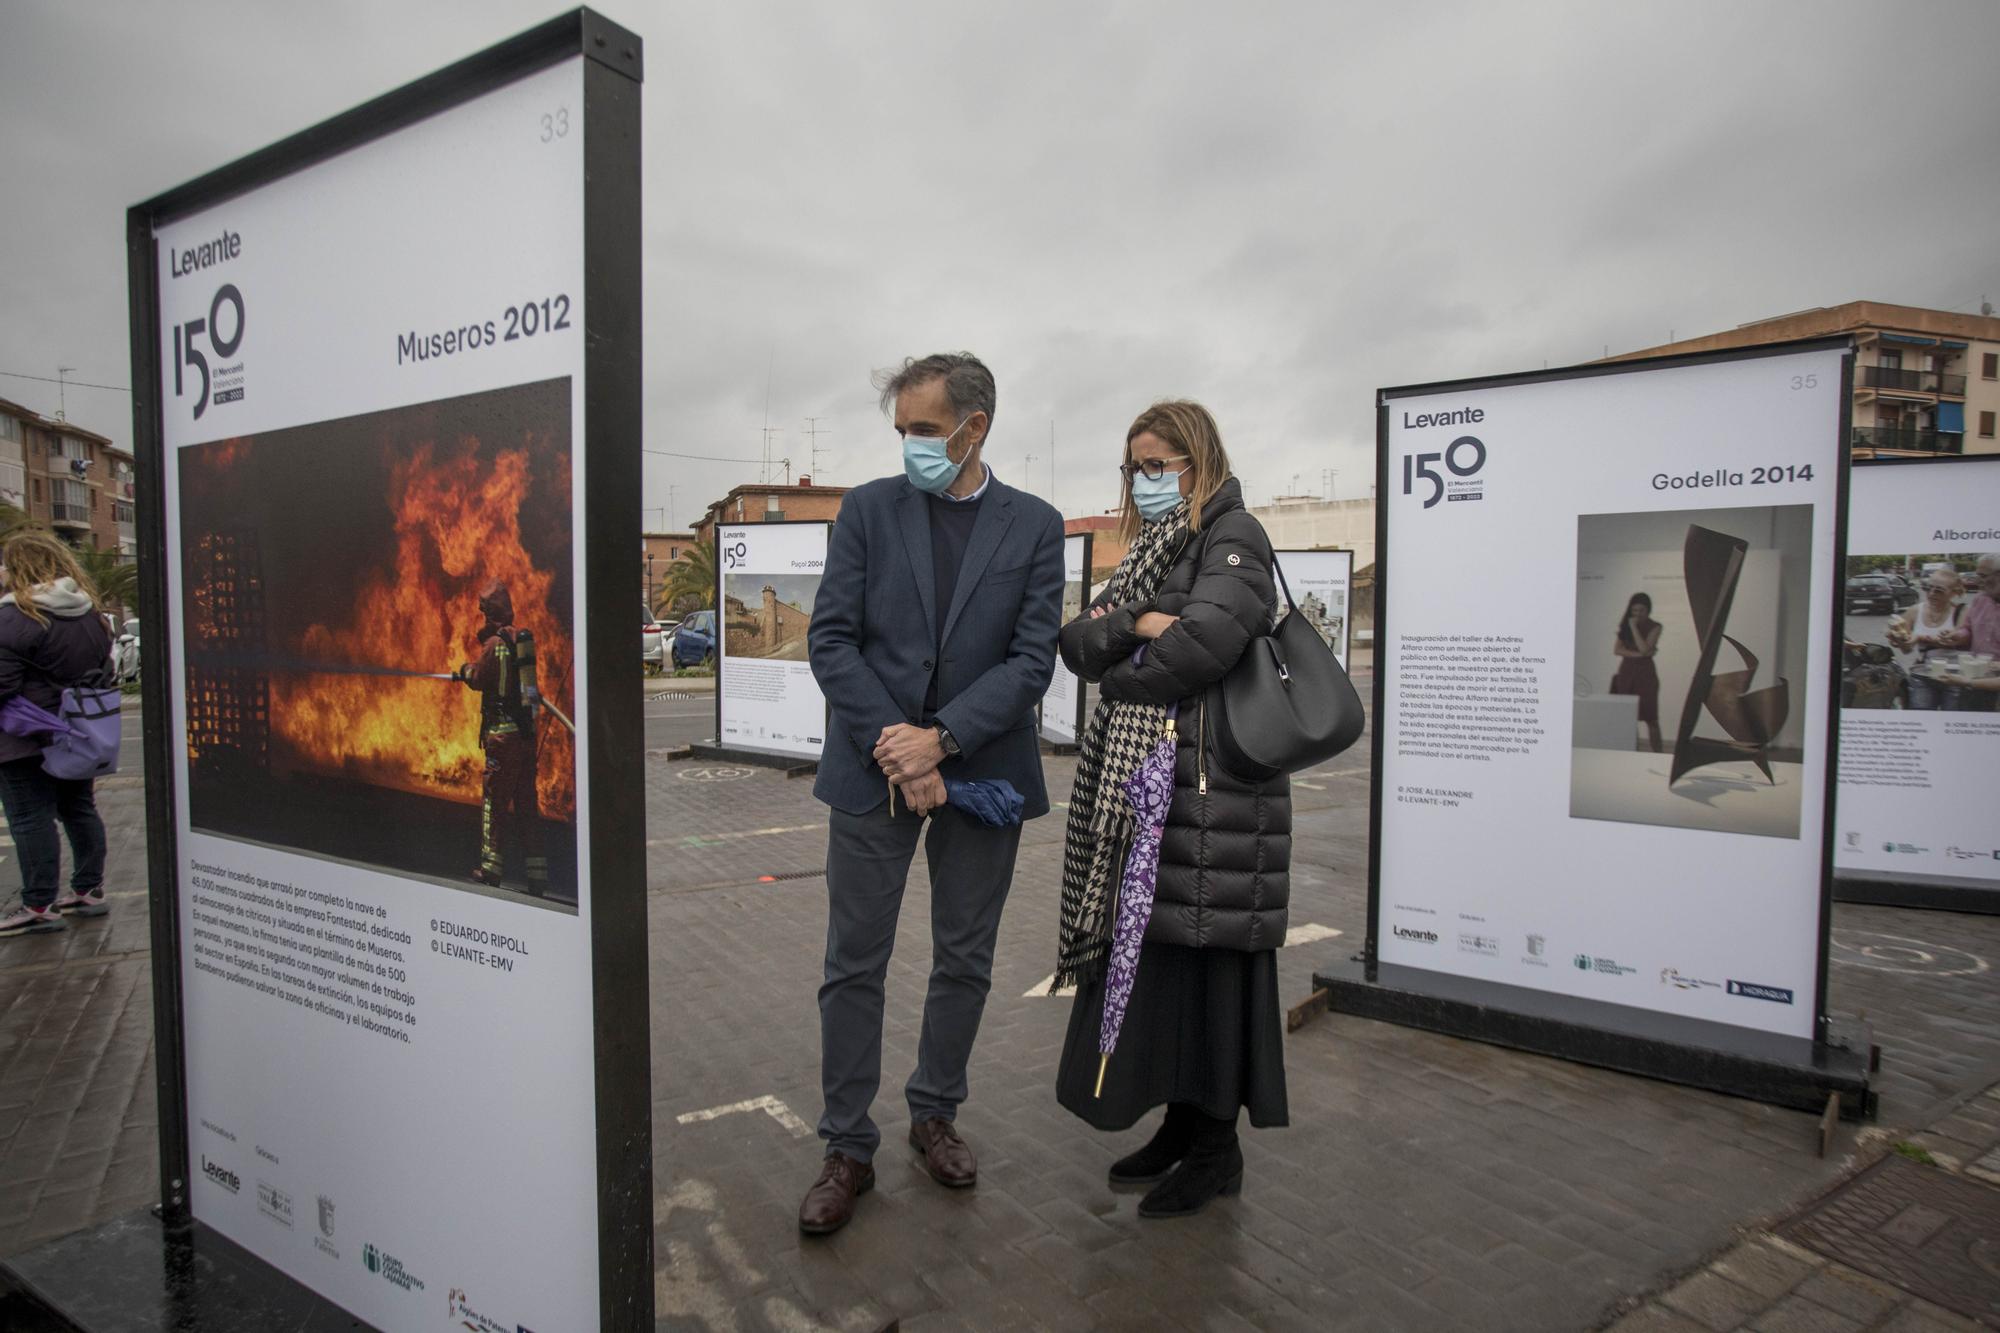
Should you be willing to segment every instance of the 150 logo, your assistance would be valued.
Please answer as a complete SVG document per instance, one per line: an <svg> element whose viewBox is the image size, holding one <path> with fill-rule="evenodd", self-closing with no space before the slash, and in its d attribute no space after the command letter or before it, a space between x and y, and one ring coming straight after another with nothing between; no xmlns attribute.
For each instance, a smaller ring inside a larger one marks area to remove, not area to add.
<svg viewBox="0 0 2000 1333"><path fill-rule="evenodd" d="M196 318L174 326L174 391L176 399L184 396L188 375L183 373L191 368L199 374L200 384L192 409L193 419L200 420L210 403L212 386L210 362L199 344L204 339L219 362L232 358L242 345L246 325L244 300L240 291L233 283L223 283L212 298L207 318ZM239 381L213 392L213 401L220 403L241 399L242 393ZM224 334L226 316L229 333Z"/></svg>
<svg viewBox="0 0 2000 1333"><path fill-rule="evenodd" d="M1432 490L1422 505L1427 509L1435 505L1446 496L1446 482L1443 474L1437 471L1434 465L1441 462L1449 473L1458 478L1471 478L1482 470L1487 459L1487 448L1479 438L1467 434L1457 438L1441 452L1425 452L1405 455L1403 459L1403 494L1411 495L1417 480L1429 481ZM1477 498L1478 491L1462 492L1468 498Z"/></svg>

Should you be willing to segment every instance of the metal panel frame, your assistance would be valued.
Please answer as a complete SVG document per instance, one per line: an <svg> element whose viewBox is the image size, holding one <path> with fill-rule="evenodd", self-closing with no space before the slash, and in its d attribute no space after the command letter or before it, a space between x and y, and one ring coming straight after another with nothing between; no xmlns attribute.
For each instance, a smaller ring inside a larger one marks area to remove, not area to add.
<svg viewBox="0 0 2000 1333"><path fill-rule="evenodd" d="M585 685L590 746L591 947L601 1322L604 1329L651 1330L654 1306L651 1096L644 844L642 696L628 631L630 593L640 579L616 533L639 533L642 429L640 104L643 58L640 38L588 9L574 10L129 209L127 235L141 615L148 624L169 624L156 230L167 223L265 186L573 57L584 57L584 421L586 541L581 556L590 651ZM168 668L177 645L163 634L149 648L142 689L160 1157L161 1217L169 1241L188 1242L192 1232L177 835Z"/></svg>

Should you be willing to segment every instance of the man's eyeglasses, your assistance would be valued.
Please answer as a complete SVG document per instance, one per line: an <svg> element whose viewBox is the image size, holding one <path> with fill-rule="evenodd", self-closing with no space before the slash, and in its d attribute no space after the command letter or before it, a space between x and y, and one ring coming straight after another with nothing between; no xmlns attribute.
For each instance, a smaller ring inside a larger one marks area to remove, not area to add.
<svg viewBox="0 0 2000 1333"><path fill-rule="evenodd" d="M1118 470L1128 482L1138 475L1142 475L1152 480L1159 480L1167 473L1167 464L1187 461L1187 456L1174 456L1169 458L1121 464Z"/></svg>

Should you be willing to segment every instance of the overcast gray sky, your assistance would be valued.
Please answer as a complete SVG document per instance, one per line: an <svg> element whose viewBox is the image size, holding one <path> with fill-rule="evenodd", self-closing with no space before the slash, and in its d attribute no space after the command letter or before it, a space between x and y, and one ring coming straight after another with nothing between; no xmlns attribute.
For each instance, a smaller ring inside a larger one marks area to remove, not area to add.
<svg viewBox="0 0 2000 1333"><path fill-rule="evenodd" d="M646 501L683 525L735 482L757 479L767 395L779 453L808 468L804 418L822 418L820 479L849 484L900 469L896 438L877 413L868 372L908 354L969 347L995 369L1000 392L990 462L1008 480L1048 495L1051 422L1065 513L1109 506L1125 427L1155 397L1193 395L1214 409L1253 502L1294 489L1369 493L1375 386L1571 363L1797 309L1863 298L1969 311L2000 295L2000 6L1986 0L1910 3L1266 4L608 3L601 8L646 39L646 445L748 460L739 466L648 457ZM537 0L289 5L0 0L0 371L129 384L122 218L127 206L551 16ZM131 434L127 398L78 388L69 416L124 442ZM0 395L52 412L56 386L0 375Z"/></svg>

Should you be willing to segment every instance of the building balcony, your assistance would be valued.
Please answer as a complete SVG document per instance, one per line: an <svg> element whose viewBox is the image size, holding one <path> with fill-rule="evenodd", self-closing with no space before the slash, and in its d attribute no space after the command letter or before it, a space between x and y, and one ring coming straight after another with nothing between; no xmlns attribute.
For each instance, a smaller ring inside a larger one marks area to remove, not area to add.
<svg viewBox="0 0 2000 1333"><path fill-rule="evenodd" d="M1941 393L1946 396L1964 397L1966 393L1967 385L1967 376L1960 374L1941 373L1939 376Z"/></svg>
<svg viewBox="0 0 2000 1333"><path fill-rule="evenodd" d="M93 524L89 506L57 502L51 505L51 520L54 525L91 528Z"/></svg>
<svg viewBox="0 0 2000 1333"><path fill-rule="evenodd" d="M1891 426L1858 426L1853 428L1852 448L1859 449L1934 454L1958 454L1963 452L1963 433Z"/></svg>
<svg viewBox="0 0 2000 1333"><path fill-rule="evenodd" d="M1935 394L1939 391L1939 374L1933 371L1877 366L1858 367L1859 387L1895 391ZM1964 377L1960 377L1962 390Z"/></svg>

